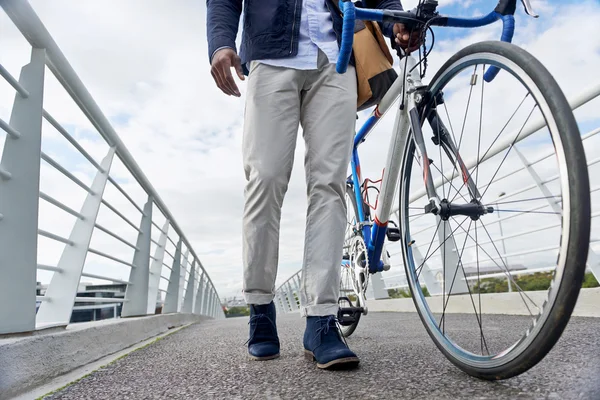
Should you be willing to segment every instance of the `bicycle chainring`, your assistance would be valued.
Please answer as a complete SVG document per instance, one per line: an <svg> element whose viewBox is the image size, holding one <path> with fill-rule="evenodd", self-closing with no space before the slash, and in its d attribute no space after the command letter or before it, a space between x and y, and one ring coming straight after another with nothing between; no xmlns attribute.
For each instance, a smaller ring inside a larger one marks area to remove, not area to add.
<svg viewBox="0 0 600 400"><path fill-rule="evenodd" d="M354 288L357 294L360 294L360 301L365 309L365 316L367 312L366 307L366 290L368 285L369 275L369 267L367 250L366 245L362 236L354 236L352 240L349 253L351 268L354 274L353 284L356 286Z"/></svg>

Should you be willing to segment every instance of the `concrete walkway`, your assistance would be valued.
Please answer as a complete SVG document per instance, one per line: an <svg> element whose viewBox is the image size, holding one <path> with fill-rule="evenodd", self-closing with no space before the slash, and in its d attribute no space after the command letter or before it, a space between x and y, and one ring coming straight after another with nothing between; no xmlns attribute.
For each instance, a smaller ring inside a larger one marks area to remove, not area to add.
<svg viewBox="0 0 600 400"><path fill-rule="evenodd" d="M353 371L321 371L303 357L301 340L305 321L296 314L277 317L283 350L281 358L267 362L251 362L246 359L247 317L215 322L204 322L181 330L147 347L134 352L48 398L55 399L332 399L578 399L600 399L600 318L573 318L561 340L542 362L521 376L500 382L486 382L469 377L445 359L429 338L416 313L372 313L362 319L356 333L347 341L361 358L360 367ZM494 323L506 332L515 316L498 316Z"/></svg>

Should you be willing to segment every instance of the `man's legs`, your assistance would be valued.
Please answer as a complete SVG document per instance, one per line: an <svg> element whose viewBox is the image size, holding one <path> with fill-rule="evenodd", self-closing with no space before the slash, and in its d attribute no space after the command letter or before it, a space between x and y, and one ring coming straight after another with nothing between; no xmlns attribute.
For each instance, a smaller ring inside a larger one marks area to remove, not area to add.
<svg viewBox="0 0 600 400"><path fill-rule="evenodd" d="M345 183L351 152L355 125L357 93L356 74L351 66L345 74L337 74L334 64L327 63L321 53L319 71L311 71L305 82L302 95L301 123L303 127L306 146L305 163L308 197L308 204L301 298L302 314L307 320L303 343L306 355L317 362L318 368L352 367L358 364L358 358L347 346L339 333L335 319L338 309L339 281L341 269L342 249L346 224Z"/></svg>
<svg viewBox="0 0 600 400"><path fill-rule="evenodd" d="M312 71L304 86L302 101L301 121L306 144L305 163L308 199L304 260L302 279L301 302L303 316L337 315L343 243L346 225L345 185L355 129L357 92L355 71L351 65L345 74L336 73L335 64L321 64L320 71Z"/></svg>
<svg viewBox="0 0 600 400"><path fill-rule="evenodd" d="M305 75L300 71L253 63L248 82L243 144L243 161L247 183L245 189L245 204L243 221L244 296L247 304L269 304L274 296L276 274L277 274L281 209L291 174L300 116L300 93Z"/></svg>
<svg viewBox="0 0 600 400"><path fill-rule="evenodd" d="M251 312L248 350L251 357L258 360L268 360L279 356L279 342L276 325L276 313L273 301L278 262L280 218L282 205L292 171L294 151L297 137L300 114L300 90L304 81L304 75L299 71L254 63L249 74L244 128L243 149L243 160L246 179L243 228L244 295Z"/></svg>

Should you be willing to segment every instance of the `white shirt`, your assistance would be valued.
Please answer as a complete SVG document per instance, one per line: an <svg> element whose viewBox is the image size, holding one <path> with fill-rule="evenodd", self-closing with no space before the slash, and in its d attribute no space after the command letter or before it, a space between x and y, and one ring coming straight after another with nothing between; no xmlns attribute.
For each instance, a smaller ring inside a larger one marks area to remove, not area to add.
<svg viewBox="0 0 600 400"><path fill-rule="evenodd" d="M330 63L335 63L338 57L339 49L336 37L333 28L333 23L330 12L325 4L325 0L302 0L302 8L299 35L298 52L296 56L277 59L262 59L257 61L270 65L298 69L317 69L318 50L323 51L328 58Z"/></svg>

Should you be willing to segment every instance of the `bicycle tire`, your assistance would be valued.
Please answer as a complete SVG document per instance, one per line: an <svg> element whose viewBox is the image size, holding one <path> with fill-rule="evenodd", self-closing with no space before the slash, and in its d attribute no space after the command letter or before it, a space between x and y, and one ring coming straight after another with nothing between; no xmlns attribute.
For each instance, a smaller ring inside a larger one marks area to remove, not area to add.
<svg viewBox="0 0 600 400"><path fill-rule="evenodd" d="M585 272L590 236L590 191L588 171L585 154L578 127L572 111L560 87L547 69L532 55L513 44L494 41L487 41L471 45L459 51L444 64L432 79L428 89L434 88L454 70L458 70L475 58L482 60L489 59L501 59L518 67L520 72L524 72L539 92L548 106L557 128L565 164L560 166L567 171L569 206L562 212L561 224L568 227L568 243L566 247L566 258L558 287L550 287L548 295L554 290L554 303L546 307L547 316L540 327L535 326L536 336L530 339L527 347L514 354L506 363L492 367L482 367L466 361L440 342L428 320L428 310L422 307L416 297L422 293L419 285L409 279L409 284L414 303L420 318L432 340L449 361L471 376L486 380L497 380L506 379L519 375L533 367L543 359L558 341L568 323L578 298ZM414 147L414 141L408 139L402 161L402 179L411 172ZM410 277L412 261L407 258L408 249L403 229L402 250L406 274ZM408 202L410 185L400 185L400 207ZM558 155L556 138L552 136L555 151ZM509 351L516 351L517 346ZM562 235L560 241L566 240ZM500 73L508 73L505 69ZM480 62L489 65L484 61Z"/></svg>

